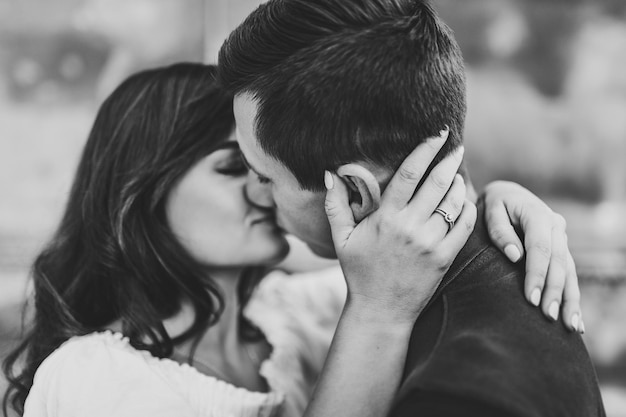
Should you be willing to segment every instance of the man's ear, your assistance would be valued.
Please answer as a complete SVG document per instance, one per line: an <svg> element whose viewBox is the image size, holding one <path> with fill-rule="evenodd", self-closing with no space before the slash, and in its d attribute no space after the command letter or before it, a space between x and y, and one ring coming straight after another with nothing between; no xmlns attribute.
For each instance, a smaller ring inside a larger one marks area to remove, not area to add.
<svg viewBox="0 0 626 417"><path fill-rule="evenodd" d="M355 220L357 223L380 207L381 195L380 185L372 172L368 169L355 163L341 165L336 172L338 177L346 184L350 191L349 203Z"/></svg>

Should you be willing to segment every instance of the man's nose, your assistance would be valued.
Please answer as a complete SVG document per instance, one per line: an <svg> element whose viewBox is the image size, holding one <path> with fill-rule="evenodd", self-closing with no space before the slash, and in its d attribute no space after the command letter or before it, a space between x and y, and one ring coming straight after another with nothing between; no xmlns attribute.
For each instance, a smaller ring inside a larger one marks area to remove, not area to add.
<svg viewBox="0 0 626 417"><path fill-rule="evenodd" d="M259 182L255 175L249 175L244 189L244 193L247 201L252 205L260 209L274 209L274 204L270 184L263 184Z"/></svg>

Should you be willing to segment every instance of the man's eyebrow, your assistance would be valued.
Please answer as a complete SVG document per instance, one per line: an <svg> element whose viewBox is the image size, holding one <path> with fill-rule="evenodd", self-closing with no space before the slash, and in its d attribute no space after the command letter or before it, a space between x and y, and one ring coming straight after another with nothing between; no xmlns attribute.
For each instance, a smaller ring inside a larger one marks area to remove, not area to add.
<svg viewBox="0 0 626 417"><path fill-rule="evenodd" d="M258 176L264 178L268 178L266 175L262 174L256 169L251 165L243 153L244 152L240 152L240 153L242 160L246 166L246 167L252 171Z"/></svg>

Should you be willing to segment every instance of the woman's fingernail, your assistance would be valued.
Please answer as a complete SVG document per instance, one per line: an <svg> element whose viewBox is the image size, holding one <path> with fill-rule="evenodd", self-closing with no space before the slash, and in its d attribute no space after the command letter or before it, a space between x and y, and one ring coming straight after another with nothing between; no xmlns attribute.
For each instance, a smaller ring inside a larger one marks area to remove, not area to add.
<svg viewBox="0 0 626 417"><path fill-rule="evenodd" d="M515 263L516 262L521 258L521 253L517 246L513 244L510 244L505 247L504 251L506 255L511 261Z"/></svg>
<svg viewBox="0 0 626 417"><path fill-rule="evenodd" d="M551 318L553 318L555 321L558 320L559 307L559 303L556 301L554 301L550 304L548 312Z"/></svg>
<svg viewBox="0 0 626 417"><path fill-rule="evenodd" d="M449 126L447 125L445 125L445 128L439 131L439 136L444 139L448 139L447 138L449 134Z"/></svg>
<svg viewBox="0 0 626 417"><path fill-rule="evenodd" d="M571 318L572 326L576 331L580 331L579 322L579 315L578 313L574 313Z"/></svg>
<svg viewBox="0 0 626 417"><path fill-rule="evenodd" d="M324 178L324 183L327 190L329 190L333 189L334 185L334 181L332 176L330 172L326 170L325 169Z"/></svg>
<svg viewBox="0 0 626 417"><path fill-rule="evenodd" d="M535 288L532 292L531 295L530 300L533 305L538 306L539 306L540 299L541 295L541 291L539 288Z"/></svg>

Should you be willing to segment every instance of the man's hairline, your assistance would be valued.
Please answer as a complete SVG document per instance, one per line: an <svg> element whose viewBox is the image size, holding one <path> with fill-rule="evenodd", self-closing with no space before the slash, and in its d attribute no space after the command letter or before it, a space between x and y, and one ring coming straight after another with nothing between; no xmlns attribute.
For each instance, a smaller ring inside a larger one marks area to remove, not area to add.
<svg viewBox="0 0 626 417"><path fill-rule="evenodd" d="M245 165L258 176L271 179L271 177L267 175L260 172L249 160L246 156L241 146L241 136L239 126L235 123L235 131L236 141L239 145L239 149L241 154L242 159ZM258 140L255 138L252 139L256 142Z"/></svg>
<svg viewBox="0 0 626 417"><path fill-rule="evenodd" d="M277 162L295 178L298 185L302 190L307 190L307 188L301 184L296 175L285 163L275 156L268 153L259 143L257 131L257 123L260 98L256 96L256 94L253 89L248 87L249 88L242 88L236 91L233 91L233 102L238 98L244 98L249 100L256 106L252 129L253 127L253 139L256 145L266 157L273 159ZM253 172L258 176L267 178L271 180L275 180L272 176L262 173L256 168L253 165L245 155L242 149L240 149L244 161ZM236 136L239 143L239 137L241 137L239 128L236 124Z"/></svg>
<svg viewBox="0 0 626 417"><path fill-rule="evenodd" d="M233 100L240 98L244 98L248 99L256 105L256 113L253 122L253 139L261 151L268 157L273 159L280 164L295 178L299 187L303 190L308 190L297 178L295 173L282 161L276 157L267 153L259 144L258 136L256 132L257 128L257 124L258 110L260 99L252 88L249 87L240 89L238 92L233 92ZM378 181L382 191L386 187L396 171L392 168L383 166L371 160L358 160L358 159L341 165L356 164L363 166L371 172L377 172L385 177ZM273 179L269 175L261 173L249 160L241 149L241 153L244 161L253 172L258 176ZM236 134L238 142L240 135L238 126L236 126ZM385 174L381 171L387 171Z"/></svg>

